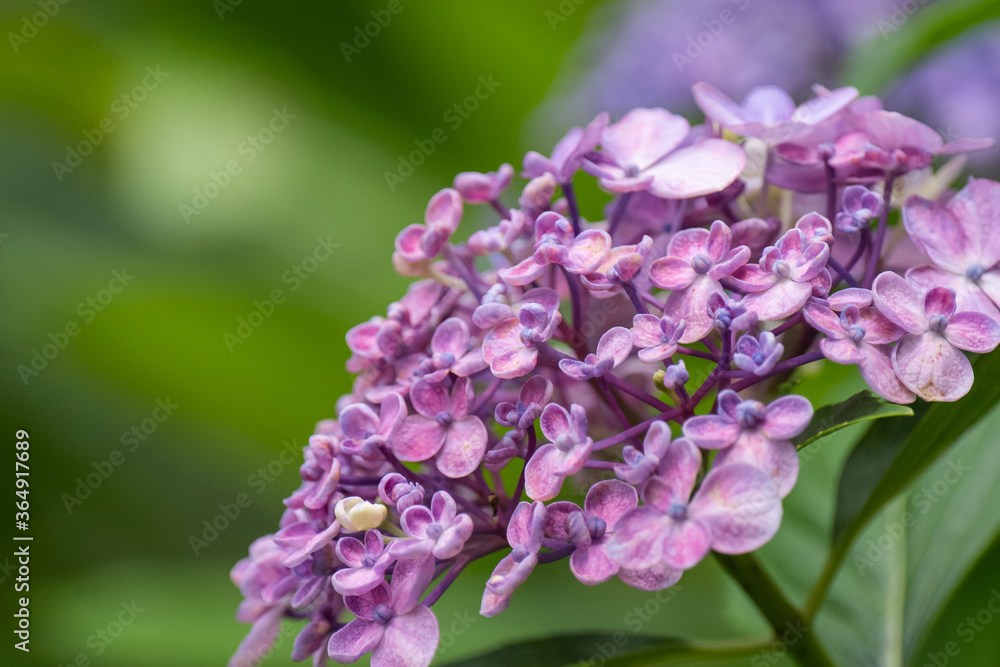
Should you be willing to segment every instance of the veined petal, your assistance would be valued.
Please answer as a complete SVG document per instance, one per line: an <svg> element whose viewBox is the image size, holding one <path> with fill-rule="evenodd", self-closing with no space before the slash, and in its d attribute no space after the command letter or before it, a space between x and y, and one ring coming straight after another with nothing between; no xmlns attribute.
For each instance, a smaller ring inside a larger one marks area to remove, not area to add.
<svg viewBox="0 0 1000 667"><path fill-rule="evenodd" d="M911 334L903 337L895 347L892 355L893 367L900 380L908 389L927 401L954 401L966 394L972 386L973 378L973 370L965 355L939 334L929 331L919 335Z"/></svg>
<svg viewBox="0 0 1000 667"><path fill-rule="evenodd" d="M951 344L960 349L978 353L992 352L1000 342L1000 325L990 317L976 312L960 312L949 318L947 327L944 332L944 336Z"/></svg>
<svg viewBox="0 0 1000 667"><path fill-rule="evenodd" d="M966 267L973 263L970 256L972 252L963 224L945 207L937 203L915 196L907 199L902 212L903 223L909 236L923 253L927 255L936 265L950 272L959 274L964 273Z"/></svg>
<svg viewBox="0 0 1000 667"><path fill-rule="evenodd" d="M708 526L711 532L711 548L721 553L740 554L755 550L770 540L778 530L782 515L782 507L777 487L768 475L753 466L735 463L713 469L705 479L689 508L689 515Z"/></svg>
<svg viewBox="0 0 1000 667"><path fill-rule="evenodd" d="M618 480L604 480L593 485L587 494L584 504L584 508L587 514L604 520L609 528L614 526L618 519L628 511L634 509L638 503L638 496L635 488L631 485ZM551 513L551 505L548 509Z"/></svg>
<svg viewBox="0 0 1000 667"><path fill-rule="evenodd" d="M808 399L798 395L787 395L777 399L769 404L766 410L766 418L760 429L773 439L778 440L785 440L790 439L803 431L809 423L813 415L813 409Z"/></svg>
<svg viewBox="0 0 1000 667"><path fill-rule="evenodd" d="M658 197L670 199L684 199L706 195L723 190L741 174L746 164L746 155L738 145L721 139L705 139L694 144L670 153L667 157L648 169L646 173L654 178L649 191Z"/></svg>
<svg viewBox="0 0 1000 667"><path fill-rule="evenodd" d="M441 473L450 478L458 478L466 476L475 470L481 462L486 449L488 434L485 426L478 417L471 416L454 422L448 429L446 439L436 459L437 466Z"/></svg>
<svg viewBox="0 0 1000 667"><path fill-rule="evenodd" d="M563 456L559 449L553 444L546 444L539 448L532 456L524 468L525 482L525 492L532 500L541 501L550 500L558 495L565 477L557 472L562 462Z"/></svg>
<svg viewBox="0 0 1000 667"><path fill-rule="evenodd" d="M735 442L740 432L740 428L736 422L730 419L714 415L702 415L689 418L684 422L683 429L684 435L699 447L706 449L716 449L728 446Z"/></svg>
<svg viewBox="0 0 1000 667"><path fill-rule="evenodd" d="M912 403L915 399L915 395L901 383L892 366L891 350L889 345L861 345L864 356L859 365L859 369L863 378L874 391L885 399L896 403L905 404Z"/></svg>
<svg viewBox="0 0 1000 667"><path fill-rule="evenodd" d="M373 651L371 659L371 667L427 667L432 661L438 645L440 636L438 622L433 612L425 606L419 605L407 614L393 617L385 627L383 638Z"/></svg>
<svg viewBox="0 0 1000 667"><path fill-rule="evenodd" d="M777 487L779 496L783 498L790 493L796 482L799 470L799 460L795 446L788 441L771 440L761 432L743 432L736 444L719 452L713 463L713 469L737 463L748 464L768 473Z"/></svg>
<svg viewBox="0 0 1000 667"><path fill-rule="evenodd" d="M813 287L808 283L799 283L789 279L780 279L770 288L765 291L752 293L745 296L742 301L749 311L755 312L760 320L779 320L790 316L803 307L811 295Z"/></svg>
<svg viewBox="0 0 1000 667"><path fill-rule="evenodd" d="M390 440L390 444L397 457L403 461L423 461L436 455L444 443L446 434L445 430L433 419L418 415L414 415L406 418L396 433Z"/></svg>
<svg viewBox="0 0 1000 667"><path fill-rule="evenodd" d="M369 620L355 619L332 635L327 646L329 655L332 659L345 664L355 662L363 655L373 650L379 643L383 636L384 626Z"/></svg>
<svg viewBox="0 0 1000 667"><path fill-rule="evenodd" d="M874 303L880 312L911 334L919 334L927 330L927 318L923 311L923 294L913 285L897 274L888 271L882 273L875 279L872 289Z"/></svg>
<svg viewBox="0 0 1000 667"><path fill-rule="evenodd" d="M575 577L582 583L586 585L596 585L609 580L618 572L619 566L609 558L601 546L589 546L587 547L579 548L570 555L570 568Z"/></svg>
<svg viewBox="0 0 1000 667"><path fill-rule="evenodd" d="M669 289L673 290L682 289L694 282L698 275L691 266L690 261L678 257L668 256L659 259L653 262L650 268L650 280L654 285L663 289Z"/></svg>
<svg viewBox="0 0 1000 667"><path fill-rule="evenodd" d="M659 591L674 585L678 582L683 574L682 570L659 564L648 569L642 570L636 570L621 568L617 574L618 578L631 587L646 591Z"/></svg>
<svg viewBox="0 0 1000 667"><path fill-rule="evenodd" d="M533 254L516 265L499 271L500 278L510 285L521 286L526 285L535 280L543 274L548 264L537 261Z"/></svg>

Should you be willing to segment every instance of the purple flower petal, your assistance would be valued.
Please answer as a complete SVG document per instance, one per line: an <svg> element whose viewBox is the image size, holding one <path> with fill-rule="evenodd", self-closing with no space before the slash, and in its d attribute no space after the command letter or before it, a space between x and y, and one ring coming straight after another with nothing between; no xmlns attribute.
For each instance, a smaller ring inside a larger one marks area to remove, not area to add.
<svg viewBox="0 0 1000 667"><path fill-rule="evenodd" d="M714 415L705 415L688 418L684 423L683 428L684 435L699 447L706 449L716 449L728 446L735 442L740 432L740 427L736 422L728 418Z"/></svg>
<svg viewBox="0 0 1000 667"><path fill-rule="evenodd" d="M525 493L533 500L550 500L558 495L565 476L556 473L563 460L562 454L554 444L547 444L537 449L524 468L525 484Z"/></svg>
<svg viewBox="0 0 1000 667"><path fill-rule="evenodd" d="M738 145L719 139L704 139L696 144L677 150L644 172L654 178L648 189L654 196L670 199L686 199L705 195L723 190L741 174L746 164L746 155Z"/></svg>
<svg viewBox="0 0 1000 667"><path fill-rule="evenodd" d="M610 356L614 362L614 367L621 365L629 355L632 349L632 335L628 328L618 326L610 329L602 335L597 347L597 356L602 359Z"/></svg>
<svg viewBox="0 0 1000 667"><path fill-rule="evenodd" d="M714 469L707 475L689 508L689 515L708 525L711 532L711 549L726 554L741 554L755 550L770 540L778 530L782 515L782 507L777 488L768 475L752 466L741 464L731 464Z"/></svg>
<svg viewBox="0 0 1000 667"><path fill-rule="evenodd" d="M919 334L927 330L927 319L923 311L923 303L922 296L916 287L897 274L888 271L880 274L875 280L872 288L873 300L875 305L881 313L908 332L914 334Z"/></svg>
<svg viewBox="0 0 1000 667"><path fill-rule="evenodd" d="M333 634L330 639L327 647L330 658L345 664L355 662L363 655L373 650L383 638L384 626L369 620L355 619Z"/></svg>
<svg viewBox="0 0 1000 667"><path fill-rule="evenodd" d="M1000 325L993 319L978 312L960 312L949 318L947 326L944 332L944 336L951 344L960 349L976 353L984 353L993 351L1000 342Z"/></svg>
<svg viewBox="0 0 1000 667"><path fill-rule="evenodd" d="M433 660L440 638L438 622L433 612L421 604L408 613L393 617L385 627L381 641L374 650L371 657L371 667L427 667Z"/></svg>
<svg viewBox="0 0 1000 667"><path fill-rule="evenodd" d="M421 596L434 577L434 558L428 558L420 560L403 560L396 563L392 576L390 605L396 614L405 614L416 606Z"/></svg>
<svg viewBox="0 0 1000 667"><path fill-rule="evenodd" d="M620 568L617 574L618 578L631 587L646 591L659 591L674 585L678 582L683 574L682 570L661 564L648 569L638 570Z"/></svg>
<svg viewBox="0 0 1000 667"><path fill-rule="evenodd" d="M911 334L903 337L892 351L893 367L901 382L911 391L925 400L932 401L954 401L966 394L972 386L973 372L971 365L963 353L953 346L940 334L929 331L919 335Z"/></svg>
<svg viewBox="0 0 1000 667"><path fill-rule="evenodd" d="M810 402L804 397L796 395L788 395L779 398L768 405L766 418L761 427L762 431L773 439L780 440L790 439L803 431L809 423L813 415L813 409Z"/></svg>
<svg viewBox="0 0 1000 667"><path fill-rule="evenodd" d="M619 518L628 511L635 508L638 502L638 498L635 488L629 484L618 480L604 480L593 485L586 496L584 508L588 516L593 516L604 520L609 527L613 527ZM551 511L551 504L548 509Z"/></svg>
<svg viewBox="0 0 1000 667"><path fill-rule="evenodd" d="M777 488L780 497L784 498L794 487L799 471L799 460L795 446L788 441L775 441L758 432L745 432L735 445L720 451L713 463L713 468L720 468L727 465L738 464L748 464L769 474Z"/></svg>
<svg viewBox="0 0 1000 667"><path fill-rule="evenodd" d="M589 547L576 550L570 557L570 569L574 576L582 583L586 585L596 585L609 580L618 572L619 566L607 556L604 550L598 547Z"/></svg>
<svg viewBox="0 0 1000 667"><path fill-rule="evenodd" d="M478 417L468 417L455 422L449 427L444 444L437 456L436 463L440 472L450 478L460 478L472 473L480 463L486 450L488 434L485 426Z"/></svg>
<svg viewBox="0 0 1000 667"><path fill-rule="evenodd" d="M431 458L442 448L447 432L433 419L419 415L415 415L406 418L391 440L391 445L394 453L401 461L421 461Z"/></svg>

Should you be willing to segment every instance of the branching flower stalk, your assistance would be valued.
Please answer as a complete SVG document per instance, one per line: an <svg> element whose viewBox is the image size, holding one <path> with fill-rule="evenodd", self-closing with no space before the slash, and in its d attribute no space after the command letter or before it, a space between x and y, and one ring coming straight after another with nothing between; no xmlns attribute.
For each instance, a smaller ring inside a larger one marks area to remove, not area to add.
<svg viewBox="0 0 1000 667"><path fill-rule="evenodd" d="M932 129L848 88L824 90L798 108L780 88L758 88L739 105L706 83L693 89L707 122L698 128L664 109L634 109L612 124L605 113L567 134L548 157L532 152L524 157L524 184L514 206L510 164L489 173L466 172L430 199L423 224L408 225L396 238L393 266L416 280L398 303L347 333L354 390L337 402L338 417L320 422L304 451L301 487L288 498L277 532L258 539L231 573L245 598L236 617L254 626L229 664L252 665L275 640L283 618L305 619L291 655L296 660L351 662L370 652L372 665L427 667L436 652L440 632L432 608L471 561L499 552L505 554L484 586L480 614L490 617L504 612L538 565L566 567L586 586L617 578L642 591L662 591L713 551L776 629L786 621L810 619L822 596L800 613L748 554L771 540L781 524L783 500L796 484L800 460L791 440L808 426L814 409L804 396L777 394L778 381L812 363L856 364L873 391L892 402L959 400L972 386L972 369L963 352L989 352L1000 342L1000 183L972 179L961 191L901 200L902 227L916 252L889 252L894 183L905 191L908 175L931 169L934 156L987 147L990 141L964 140L947 144ZM610 194L606 221L589 219L574 197L573 180L588 175ZM455 237L466 206L484 205L501 219L459 241ZM830 665L819 636L812 633L789 652L803 665ZM756 141L767 153L760 167L748 166L745 148ZM787 220L762 207L790 198L793 215ZM582 505L559 497L573 493L584 497Z"/></svg>

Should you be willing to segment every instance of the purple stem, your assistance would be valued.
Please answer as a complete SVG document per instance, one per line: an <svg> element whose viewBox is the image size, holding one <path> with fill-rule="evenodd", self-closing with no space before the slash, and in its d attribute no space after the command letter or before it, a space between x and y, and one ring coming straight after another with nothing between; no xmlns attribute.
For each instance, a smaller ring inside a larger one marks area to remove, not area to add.
<svg viewBox="0 0 1000 667"><path fill-rule="evenodd" d="M683 346L677 346L677 352L684 355L695 357L715 362L718 362L719 358L717 354L714 355L708 352L703 352L698 350L694 350ZM703 344L705 341L703 338Z"/></svg>
<svg viewBox="0 0 1000 667"><path fill-rule="evenodd" d="M864 287L871 288L874 280L876 271L881 258L881 254L888 229L888 217L891 206L892 191L894 186L895 174L891 172L886 175L884 190L884 209L880 218L874 242L869 257L869 262L865 272Z"/></svg>
<svg viewBox="0 0 1000 667"><path fill-rule="evenodd" d="M501 520L501 525L507 526L516 506L520 503L525 484L525 471L523 468L514 491L511 496L509 504L505 510ZM524 459L526 468L528 462L534 453L537 443L537 437L533 426L528 432L528 447Z"/></svg>
<svg viewBox="0 0 1000 667"><path fill-rule="evenodd" d="M510 219L510 212L498 198L494 198L489 203L494 209L503 219L508 220Z"/></svg>
<svg viewBox="0 0 1000 667"><path fill-rule="evenodd" d="M453 250L453 246L450 244L445 247L445 252L448 262L456 272L465 282L476 300L481 302L483 294L479 288L473 274L455 254Z"/></svg>
<svg viewBox="0 0 1000 667"><path fill-rule="evenodd" d="M622 287L626 294L632 302L638 314L648 314L648 311L639 296L635 286L631 280L621 283Z"/></svg>
<svg viewBox="0 0 1000 667"><path fill-rule="evenodd" d="M772 329L771 332L776 336L781 334L800 323L804 320L803 316L800 311L794 315L785 322Z"/></svg>
<svg viewBox="0 0 1000 667"><path fill-rule="evenodd" d="M646 292L640 294L642 299L656 308L661 311L661 313L665 311L665 304L657 299L653 296Z"/></svg>
<svg viewBox="0 0 1000 667"><path fill-rule="evenodd" d="M554 551L545 553L540 553L538 556L538 563L541 564L554 562L562 559L570 555L578 548L572 544Z"/></svg>
<svg viewBox="0 0 1000 667"><path fill-rule="evenodd" d="M503 380L500 378L494 378L491 383L481 397L468 413L471 414L476 414L485 407L489 401L494 395L502 384Z"/></svg>
<svg viewBox="0 0 1000 667"><path fill-rule="evenodd" d="M573 331L580 335L581 317L582 315L579 288L573 277L564 267L559 267L561 268L569 290L571 299L571 309L573 321L572 325Z"/></svg>
<svg viewBox="0 0 1000 667"><path fill-rule="evenodd" d="M386 460L401 474L408 479L430 488L439 489L443 488L433 480L411 470L402 464L386 444L382 444L379 448ZM491 522L491 518L476 505L469 500L457 493L452 495L456 502L461 505L472 514L478 518L488 523Z"/></svg>
<svg viewBox="0 0 1000 667"><path fill-rule="evenodd" d="M624 429L630 429L631 425L611 390L606 378L602 376L597 379L598 384L605 399ZM641 444L636 436L635 442L637 446L641 447Z"/></svg>
<svg viewBox="0 0 1000 667"><path fill-rule="evenodd" d="M603 376L610 385L621 391L630 395L639 400L646 403L651 406L661 410L666 410L672 407L638 388L610 374Z"/></svg>
<svg viewBox="0 0 1000 667"><path fill-rule="evenodd" d="M632 193L628 192L620 195L619 196L609 222L608 233L613 238L615 232L627 208Z"/></svg>
<svg viewBox="0 0 1000 667"><path fill-rule="evenodd" d="M731 389L738 392L763 380L783 373L798 367L821 360L825 357L821 351L817 351L808 352L798 356L776 364L772 370L766 374L758 376L750 377L741 382L734 384Z"/></svg>
<svg viewBox="0 0 1000 667"><path fill-rule="evenodd" d="M584 468L590 469L603 470L613 470L616 463L611 461L594 460L590 460L585 463Z"/></svg>
<svg viewBox="0 0 1000 667"><path fill-rule="evenodd" d="M570 215L570 219L573 229L575 235L579 235L581 231L580 219L580 215L573 186L571 181L560 184L566 199Z"/></svg>
<svg viewBox="0 0 1000 667"><path fill-rule="evenodd" d="M661 421L676 420L682 413L681 408L672 408L656 416L646 420L626 430L594 443L592 451L599 451L614 446L646 431L650 425L657 421Z"/></svg>

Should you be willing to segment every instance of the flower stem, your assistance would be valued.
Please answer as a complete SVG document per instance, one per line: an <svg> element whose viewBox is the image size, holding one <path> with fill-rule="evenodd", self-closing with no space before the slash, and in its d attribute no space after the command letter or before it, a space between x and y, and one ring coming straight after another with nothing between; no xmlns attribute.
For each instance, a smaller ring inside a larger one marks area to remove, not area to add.
<svg viewBox="0 0 1000 667"><path fill-rule="evenodd" d="M880 218L865 274L864 286L868 289L872 286L880 259L888 229L888 217L891 206L891 200L895 179L895 175L891 172L886 176L884 190L884 208Z"/></svg>
<svg viewBox="0 0 1000 667"><path fill-rule="evenodd" d="M715 557L741 587L775 631L775 641L783 641L784 648L797 663L805 667L835 667L813 630L806 616L789 602L775 582L752 554L733 556L714 553ZM783 640L790 634L799 638L790 640Z"/></svg>
<svg viewBox="0 0 1000 667"><path fill-rule="evenodd" d="M633 304L638 314L647 314L648 310L640 297L634 284L629 280L622 283L622 288Z"/></svg>
<svg viewBox="0 0 1000 667"><path fill-rule="evenodd" d="M575 235L579 235L581 230L580 215L578 206L573 186L571 181L560 184L568 206L570 215L570 219L573 229Z"/></svg>

